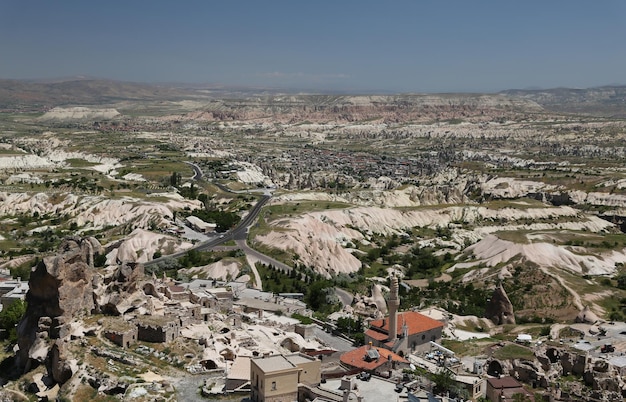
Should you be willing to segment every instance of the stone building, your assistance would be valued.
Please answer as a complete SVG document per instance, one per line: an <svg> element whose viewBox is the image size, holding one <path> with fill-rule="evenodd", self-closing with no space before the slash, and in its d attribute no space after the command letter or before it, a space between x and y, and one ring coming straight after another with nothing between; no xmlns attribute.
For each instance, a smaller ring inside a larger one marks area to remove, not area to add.
<svg viewBox="0 0 626 402"><path fill-rule="evenodd" d="M188 300L194 303L206 308L221 309L225 311L229 311L232 310L233 304L233 294L232 289L222 287L210 288L205 286L199 287L194 287L188 286L189 292Z"/></svg>
<svg viewBox="0 0 626 402"><path fill-rule="evenodd" d="M245 356L238 356L234 361L230 369L227 373L224 390L227 392L231 392L236 390L249 389L250 387L250 371L251 367L250 360L252 358Z"/></svg>
<svg viewBox="0 0 626 402"><path fill-rule="evenodd" d="M242 317L240 314L232 313L230 314L229 314L225 321L230 327L234 329L238 329L242 328Z"/></svg>
<svg viewBox="0 0 626 402"><path fill-rule="evenodd" d="M484 398L486 394L486 382L484 378L480 376L469 373L464 372L459 370L450 370L452 375L451 377L456 385L460 388L465 390L470 400L475 401L480 398Z"/></svg>
<svg viewBox="0 0 626 402"><path fill-rule="evenodd" d="M513 401L514 395L519 394L523 395L526 400L534 402L534 396L523 388L522 384L514 378L509 376L510 377L491 378L487 378L486 398L493 402Z"/></svg>
<svg viewBox="0 0 626 402"><path fill-rule="evenodd" d="M136 318L137 332L138 339L142 341L158 343L170 342L176 339L180 334L179 318L171 316L140 316Z"/></svg>
<svg viewBox="0 0 626 402"><path fill-rule="evenodd" d="M301 324L296 324L294 328L294 332L300 335L304 338L306 339L314 337L314 332L317 327L315 324L307 324L309 325Z"/></svg>
<svg viewBox="0 0 626 402"><path fill-rule="evenodd" d="M205 321L202 312L202 307L196 304L189 302L179 302L176 304L169 304L165 305L165 310L167 315L178 318L178 325L182 328L192 324L196 324Z"/></svg>
<svg viewBox="0 0 626 402"><path fill-rule="evenodd" d="M185 301L189 301L190 297L187 289L181 286L177 285L170 285L165 288L165 294L169 299L174 300Z"/></svg>
<svg viewBox="0 0 626 402"><path fill-rule="evenodd" d="M120 318L121 319L113 319L109 320L105 323L103 332L105 337L114 343L124 348L129 348L131 345L136 343L138 339L138 327Z"/></svg>
<svg viewBox="0 0 626 402"><path fill-rule="evenodd" d="M2 309L6 309L10 307L16 300L25 300L27 293L29 289L28 282L22 282L20 278L16 280L4 280L0 277L0 302L2 305Z"/></svg>
<svg viewBox="0 0 626 402"><path fill-rule="evenodd" d="M294 401L298 400L298 388L299 384L313 385L319 384L321 380L321 361L308 356L299 354L285 356L279 355L251 359L250 373L251 385L251 398L252 402L279 402Z"/></svg>

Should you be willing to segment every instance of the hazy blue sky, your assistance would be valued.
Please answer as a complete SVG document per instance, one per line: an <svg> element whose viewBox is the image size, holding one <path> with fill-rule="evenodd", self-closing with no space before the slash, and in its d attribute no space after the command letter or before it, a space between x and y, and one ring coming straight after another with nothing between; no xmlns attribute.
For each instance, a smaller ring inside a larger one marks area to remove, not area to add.
<svg viewBox="0 0 626 402"><path fill-rule="evenodd" d="M411 92L492 91L511 88L546 87L585 87L626 82L626 1L527 0L459 1L432 0L376 1L229 0L225 1L61 1L0 0L0 78L45 78L81 75L140 82L186 82L341 90Z"/></svg>

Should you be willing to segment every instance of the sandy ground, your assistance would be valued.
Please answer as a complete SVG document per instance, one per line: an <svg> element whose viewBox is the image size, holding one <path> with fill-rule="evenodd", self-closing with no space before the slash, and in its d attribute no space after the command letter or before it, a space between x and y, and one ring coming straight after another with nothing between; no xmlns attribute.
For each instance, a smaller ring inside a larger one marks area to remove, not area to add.
<svg viewBox="0 0 626 402"><path fill-rule="evenodd" d="M416 287L424 288L428 287L430 280L431 279L422 279L418 280L405 280L403 281L409 285L409 286ZM449 282L452 280L452 276L446 273L445 273L434 279L435 282Z"/></svg>
<svg viewBox="0 0 626 402"><path fill-rule="evenodd" d="M228 261L220 260L220 261L204 266L188 268L179 270L179 272L187 275L191 278L197 277L206 278L210 278L225 281L235 278L238 278L241 270L240 264L235 261Z"/></svg>
<svg viewBox="0 0 626 402"><path fill-rule="evenodd" d="M187 249L192 247L192 243L184 242L177 238L169 235L153 232L138 228L125 238L118 248L112 250L107 256L107 265L115 265L116 261L129 262L146 262L152 260L152 257L156 251L160 251L164 254L170 253Z"/></svg>
<svg viewBox="0 0 626 402"><path fill-rule="evenodd" d="M261 261L256 258L252 255L246 254L246 259L249 265L253 272L254 278L254 288L257 289L262 290L263 288L262 284L262 280L258 271L256 267L256 263Z"/></svg>
<svg viewBox="0 0 626 402"><path fill-rule="evenodd" d="M64 107L55 107L37 119L40 120L71 120L94 119L110 119L119 116L120 114L116 109L110 108L98 108L76 107L62 108Z"/></svg>
<svg viewBox="0 0 626 402"><path fill-rule="evenodd" d="M491 337L489 333L479 332L473 332L457 329L453 329L455 330L449 331L453 339L461 340L461 341L473 339L482 339Z"/></svg>
<svg viewBox="0 0 626 402"><path fill-rule="evenodd" d="M164 377L161 376L151 371L150 371L137 375L145 381L150 383L151 382L160 382L164 380Z"/></svg>
<svg viewBox="0 0 626 402"><path fill-rule="evenodd" d="M464 268L476 266L480 263L490 267L507 262L517 255L521 255L524 259L535 263L541 267L557 267L571 271L578 274L601 275L610 275L616 272L615 263L626 260L626 252L622 250L614 250L595 256L588 251L584 254L574 253L571 248L544 242L525 244L514 243L510 241L500 239L493 235L489 235L481 241L467 248L467 252L471 253L475 256L474 261L466 263L458 263L452 268Z"/></svg>

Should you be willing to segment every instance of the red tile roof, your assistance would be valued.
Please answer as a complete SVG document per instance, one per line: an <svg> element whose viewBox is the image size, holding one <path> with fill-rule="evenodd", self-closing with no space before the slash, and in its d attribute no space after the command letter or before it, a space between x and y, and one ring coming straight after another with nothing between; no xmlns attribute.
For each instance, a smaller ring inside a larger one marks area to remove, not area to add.
<svg viewBox="0 0 626 402"><path fill-rule="evenodd" d="M417 312L408 311L406 312L401 312L397 314L397 334L402 335L402 327L405 322L408 329L408 336L444 326L442 322L433 319ZM370 326L375 327L374 331L378 330L378 332L382 331L388 334L389 328L389 317L385 317L385 319L376 320L371 322Z"/></svg>
<svg viewBox="0 0 626 402"><path fill-rule="evenodd" d="M365 331L365 335L369 337L378 341L384 341L388 339L388 334L383 333L376 331L372 329L369 329Z"/></svg>
<svg viewBox="0 0 626 402"><path fill-rule="evenodd" d="M340 361L348 366L369 371L375 370L387 362L390 355L392 360L401 363L408 364L409 362L402 357L384 348L372 347L370 348L377 350L381 358L367 362L365 358L370 347L369 344L361 347L345 353L340 357Z"/></svg>

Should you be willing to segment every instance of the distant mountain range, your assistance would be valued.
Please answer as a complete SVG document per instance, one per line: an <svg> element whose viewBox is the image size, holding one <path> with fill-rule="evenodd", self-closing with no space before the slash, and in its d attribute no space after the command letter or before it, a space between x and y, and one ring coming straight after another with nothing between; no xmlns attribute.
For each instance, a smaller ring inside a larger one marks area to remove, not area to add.
<svg viewBox="0 0 626 402"><path fill-rule="evenodd" d="M45 109L56 106L75 105L94 105L108 104L123 101L143 101L187 99L193 94L188 91L170 86L166 86L96 79L70 79L72 80L50 81L0 80L0 109L9 109L32 110Z"/></svg>
<svg viewBox="0 0 626 402"><path fill-rule="evenodd" d="M153 84L128 82L82 77L74 77L57 80L18 80L0 79L0 110L44 110L57 106L100 105L128 101L140 101L149 102L186 100L202 100L265 97L286 94L292 95L298 92L266 88L242 87L175 83ZM505 96L535 103L550 111L569 113L579 113L608 116L626 117L626 86L606 86L584 89L556 88L552 89L508 90L495 94L484 94L485 97L494 96ZM476 97L477 94L454 94L460 98L467 96Z"/></svg>
<svg viewBox="0 0 626 402"><path fill-rule="evenodd" d="M510 96L523 98L537 103L547 110L570 113L580 113L601 115L626 117L626 86L604 86L584 89L558 88L543 90L511 90L503 91L500 93Z"/></svg>

